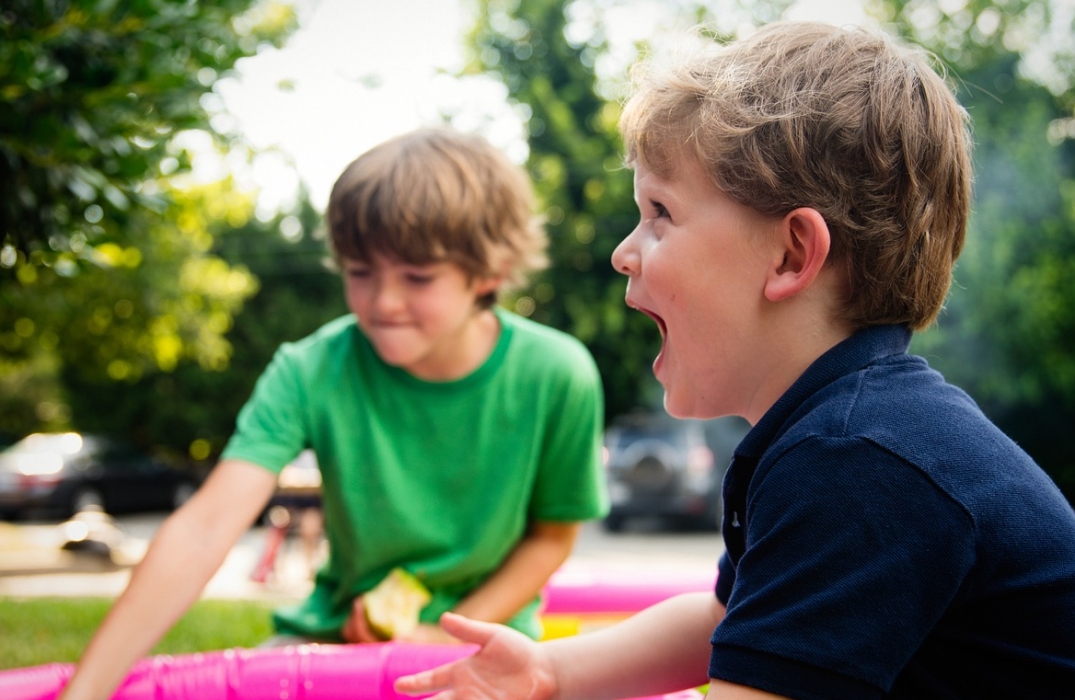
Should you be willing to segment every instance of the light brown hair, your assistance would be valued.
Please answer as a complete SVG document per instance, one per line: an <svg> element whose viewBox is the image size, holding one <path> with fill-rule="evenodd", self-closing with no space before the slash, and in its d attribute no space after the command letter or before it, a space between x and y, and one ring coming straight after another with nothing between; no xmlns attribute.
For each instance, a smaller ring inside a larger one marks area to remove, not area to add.
<svg viewBox="0 0 1075 700"><path fill-rule="evenodd" d="M374 254L407 264L421 265L449 261L460 266L471 279L503 276L505 287L523 285L527 274L546 266L547 237L535 213L531 182L523 170L480 136L440 127L419 129L388 140L368 150L351 163L338 178L331 192L327 215L332 250L336 257L370 263ZM495 294L480 301L485 307L495 302Z"/></svg>
<svg viewBox="0 0 1075 700"><path fill-rule="evenodd" d="M710 40L707 46L663 66L654 59L640 63L633 72L634 90L620 121L628 164L639 162L663 178L675 176L684 157L699 163L715 187L739 203L771 216L781 216L798 207L813 207L825 218L832 236L829 262L843 270L846 286L839 316L854 327L900 322L918 330L931 325L943 306L955 261L963 246L971 196L970 140L966 113L924 55L875 32L804 22L772 23L745 39L721 47Z"/></svg>

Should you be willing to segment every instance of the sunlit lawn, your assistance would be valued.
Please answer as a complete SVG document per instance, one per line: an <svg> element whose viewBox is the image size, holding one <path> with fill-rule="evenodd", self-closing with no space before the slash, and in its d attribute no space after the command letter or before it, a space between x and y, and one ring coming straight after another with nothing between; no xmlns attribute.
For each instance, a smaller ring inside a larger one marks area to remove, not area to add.
<svg viewBox="0 0 1075 700"><path fill-rule="evenodd" d="M95 598L0 598L0 670L56 662L75 662L112 603L111 599ZM171 629L154 649L153 654L177 654L237 647L254 647L271 635L270 611L278 604L268 602L251 602L226 600L204 600L199 602Z"/></svg>

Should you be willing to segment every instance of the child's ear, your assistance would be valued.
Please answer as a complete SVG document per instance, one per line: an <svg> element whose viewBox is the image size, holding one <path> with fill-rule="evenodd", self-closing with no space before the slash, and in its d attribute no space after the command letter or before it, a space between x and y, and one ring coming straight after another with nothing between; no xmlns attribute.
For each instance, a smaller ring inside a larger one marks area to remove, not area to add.
<svg viewBox="0 0 1075 700"><path fill-rule="evenodd" d="M480 298L495 291L504 283L504 276L497 276L495 277L486 277L476 278L475 285L476 296Z"/></svg>
<svg viewBox="0 0 1075 700"><path fill-rule="evenodd" d="M830 247L830 232L823 216L815 209L804 207L789 212L779 223L779 244L776 249L766 281L764 292L767 299L774 302L789 298L807 289L814 281L826 262Z"/></svg>

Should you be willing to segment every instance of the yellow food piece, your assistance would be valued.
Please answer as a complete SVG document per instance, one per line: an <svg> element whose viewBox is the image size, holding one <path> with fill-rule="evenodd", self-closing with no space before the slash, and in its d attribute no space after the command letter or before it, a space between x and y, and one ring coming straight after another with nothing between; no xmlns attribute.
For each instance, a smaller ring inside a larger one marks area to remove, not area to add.
<svg viewBox="0 0 1075 700"><path fill-rule="evenodd" d="M422 609L432 598L428 589L413 575L401 568L395 568L373 589L364 594L363 599L365 612L371 631L383 639L388 640L407 636L414 632L419 623L419 615Z"/></svg>

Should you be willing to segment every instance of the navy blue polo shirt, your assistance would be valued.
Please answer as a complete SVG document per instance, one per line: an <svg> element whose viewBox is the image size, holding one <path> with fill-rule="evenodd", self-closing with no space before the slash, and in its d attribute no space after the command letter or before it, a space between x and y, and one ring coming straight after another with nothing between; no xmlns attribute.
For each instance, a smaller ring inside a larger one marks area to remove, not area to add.
<svg viewBox="0 0 1075 700"><path fill-rule="evenodd" d="M950 385L921 358L906 354L912 333L903 326L883 326L860 331L819 358L754 427L739 446L725 481L724 536L727 550L720 563L717 597L727 606L727 616L713 634L710 676L796 698L1075 698L1075 513L1049 477L987 418L964 392Z"/></svg>

